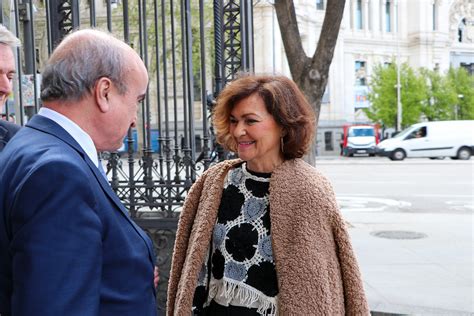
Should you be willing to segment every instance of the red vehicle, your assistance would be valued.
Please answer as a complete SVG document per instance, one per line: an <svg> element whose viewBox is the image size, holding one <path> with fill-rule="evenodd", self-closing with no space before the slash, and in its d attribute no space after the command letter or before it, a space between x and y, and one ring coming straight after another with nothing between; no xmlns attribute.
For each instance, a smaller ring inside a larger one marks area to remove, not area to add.
<svg viewBox="0 0 474 316"><path fill-rule="evenodd" d="M376 145L380 142L379 133L379 124L347 124L343 126L342 151L342 155L350 157L356 154L367 154L370 156L375 156L375 149Z"/></svg>

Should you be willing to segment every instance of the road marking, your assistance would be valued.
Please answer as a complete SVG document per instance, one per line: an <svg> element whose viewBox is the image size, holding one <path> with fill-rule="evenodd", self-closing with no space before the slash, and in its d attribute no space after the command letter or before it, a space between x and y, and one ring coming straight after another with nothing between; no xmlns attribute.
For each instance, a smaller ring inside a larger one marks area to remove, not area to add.
<svg viewBox="0 0 474 316"><path fill-rule="evenodd" d="M387 180L361 180L356 179L352 180L332 180L335 182L337 181L338 184L373 184L394 185L419 185L419 183L415 179L408 181L396 181L390 180L388 183ZM469 180L465 181L450 181L450 185L454 185L471 186L473 185L473 182ZM438 184L434 181L438 181L438 179L433 179L433 184Z"/></svg>
<svg viewBox="0 0 474 316"><path fill-rule="evenodd" d="M474 200L474 198L472 194L471 195L467 194L463 195L457 194L411 194L409 195L403 195L401 196L418 197L432 197L453 198L467 198L473 200ZM389 194L378 194L358 193L346 193L348 194L342 193L337 193L337 195L344 196L356 196L367 197L380 196L384 197L388 195Z"/></svg>
<svg viewBox="0 0 474 316"><path fill-rule="evenodd" d="M384 198L380 198L359 194L353 194L351 195L338 195L337 200L338 204L342 212L377 212L386 211L390 209L399 209L408 208L413 205L409 202ZM424 195L417 195L415 196L432 197L441 197L460 198L460 200L443 201L447 206L448 209L455 211L470 211L474 212L474 204L471 195Z"/></svg>
<svg viewBox="0 0 474 316"><path fill-rule="evenodd" d="M377 212L384 211L390 208L407 208L411 207L411 203L409 202L390 199L384 198L364 197L356 196L338 196L337 199L339 206L343 212Z"/></svg>
<svg viewBox="0 0 474 316"><path fill-rule="evenodd" d="M452 198L470 198L471 200L473 199L473 195L468 195L470 194L464 195L460 195L452 194L448 195L444 194L415 194L412 196L421 197L435 197Z"/></svg>
<svg viewBox="0 0 474 316"><path fill-rule="evenodd" d="M474 203L469 203L473 201L446 201L445 202L449 207L449 209L457 211L462 211L469 210L474 212Z"/></svg>

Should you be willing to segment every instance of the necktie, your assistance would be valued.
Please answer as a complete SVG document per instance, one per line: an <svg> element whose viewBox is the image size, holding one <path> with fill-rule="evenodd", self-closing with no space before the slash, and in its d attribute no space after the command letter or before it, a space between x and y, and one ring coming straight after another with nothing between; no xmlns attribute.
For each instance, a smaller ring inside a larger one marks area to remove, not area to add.
<svg viewBox="0 0 474 316"><path fill-rule="evenodd" d="M101 160L99 160L98 164L98 168L103 177L108 181L108 179L105 171L102 164Z"/></svg>

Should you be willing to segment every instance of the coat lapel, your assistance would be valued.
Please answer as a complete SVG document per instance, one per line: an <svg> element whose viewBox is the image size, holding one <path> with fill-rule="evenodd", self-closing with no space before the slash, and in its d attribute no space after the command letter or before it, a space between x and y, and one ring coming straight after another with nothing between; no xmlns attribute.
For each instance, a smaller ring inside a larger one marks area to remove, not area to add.
<svg viewBox="0 0 474 316"><path fill-rule="evenodd" d="M123 205L116 194L112 189L110 185L102 175L98 169L74 138L58 124L48 118L36 114L26 125L27 126L49 134L56 137L75 149L89 167L99 183L100 187L113 202L122 214L134 228L144 241L147 247L152 262L154 262L154 253L151 242L144 232L130 217L127 210Z"/></svg>
<svg viewBox="0 0 474 316"><path fill-rule="evenodd" d="M94 174L101 187L106 194L114 203L120 211L134 228L144 241L147 246L148 252L153 263L154 261L154 252L152 248L152 244L150 243L149 239L144 232L131 218L128 211L124 206L116 194L112 189L109 183L100 172L93 162L89 158L84 152L85 157L85 161L86 161L89 167Z"/></svg>

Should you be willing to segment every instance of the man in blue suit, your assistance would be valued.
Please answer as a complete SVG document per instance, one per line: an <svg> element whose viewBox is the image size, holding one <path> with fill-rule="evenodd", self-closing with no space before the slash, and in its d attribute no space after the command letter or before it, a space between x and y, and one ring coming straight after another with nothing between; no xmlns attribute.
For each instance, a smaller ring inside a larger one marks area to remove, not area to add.
<svg viewBox="0 0 474 316"><path fill-rule="evenodd" d="M139 56L128 45L106 33L94 30L80 30L66 37L55 50L45 66L41 90L42 108L15 136L6 146L0 157L0 312L1 316L14 315L138 315L143 316L156 315L155 292L153 281L154 255L151 241L141 229L133 222L101 172L97 155L97 151L113 151L120 147L128 129L136 124L138 104L144 99L148 83L147 71Z"/></svg>
<svg viewBox="0 0 474 316"><path fill-rule="evenodd" d="M0 119L0 152L2 151L6 144L16 133L20 128L20 126L10 122Z"/></svg>
<svg viewBox="0 0 474 316"><path fill-rule="evenodd" d="M12 91L12 81L15 74L15 61L13 51L12 49L18 47L20 43L19 39L14 36L7 28L0 24L0 110L2 109ZM21 127L17 125L0 119L0 152L2 151L6 144Z"/></svg>

